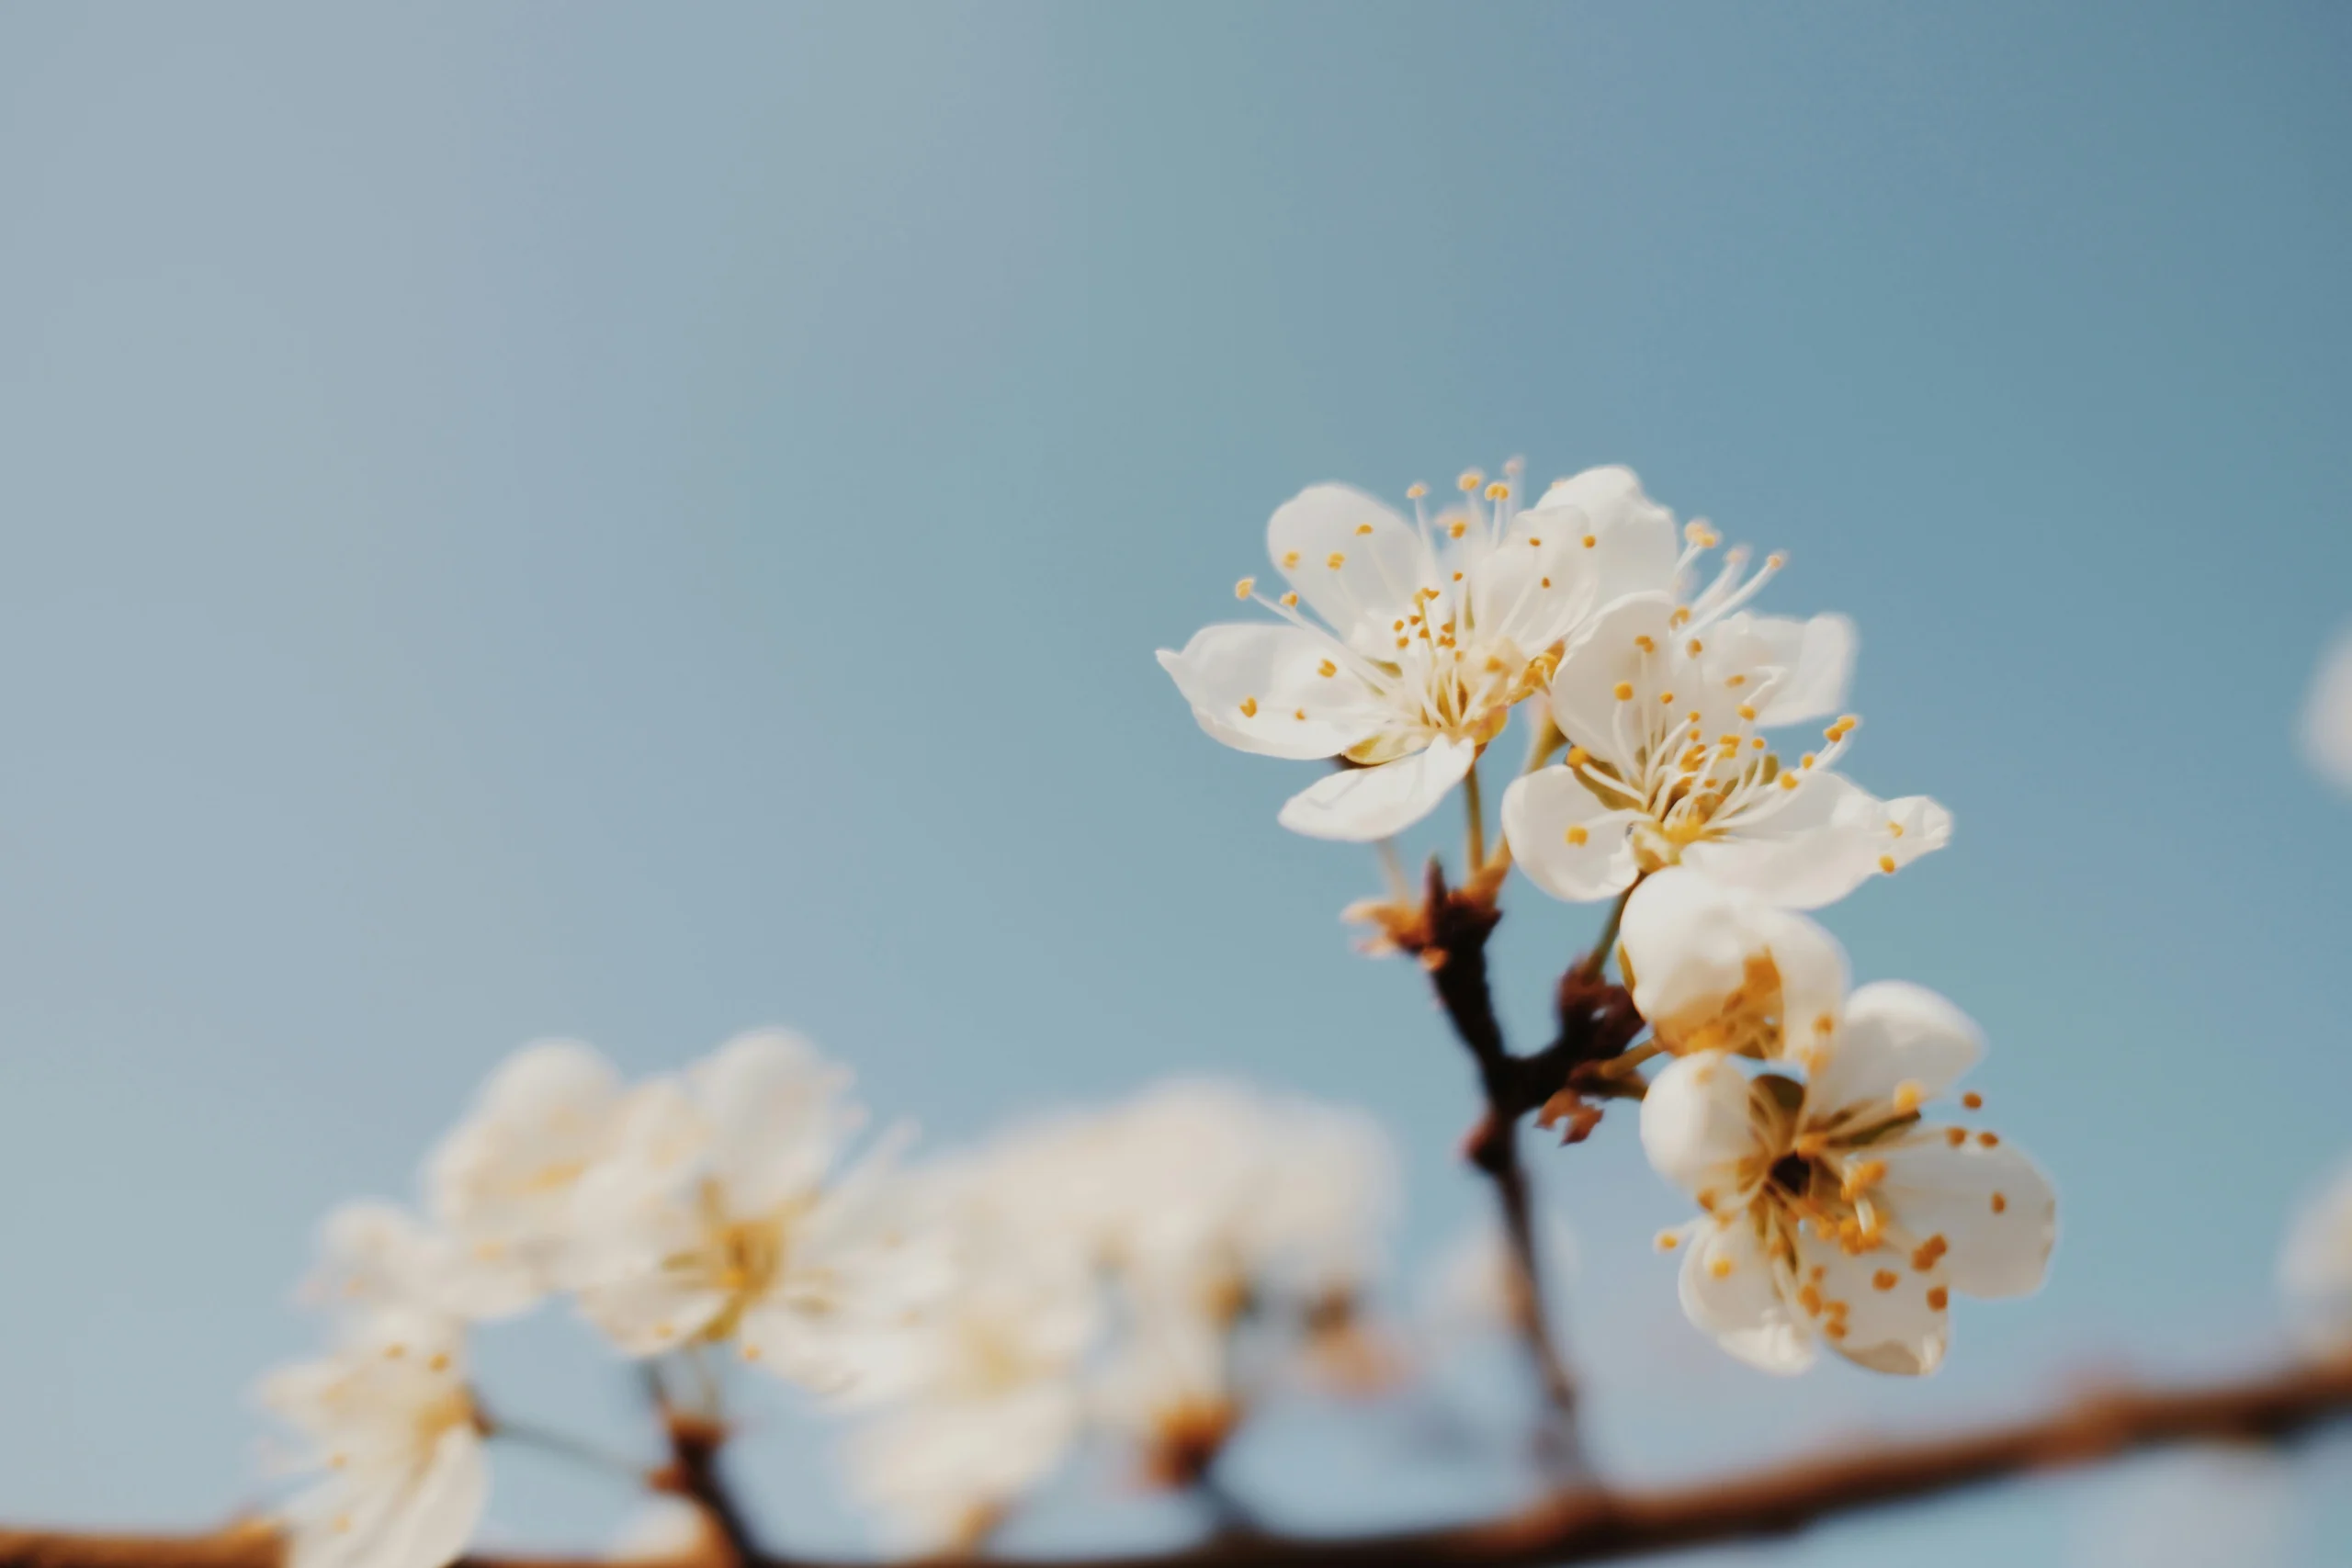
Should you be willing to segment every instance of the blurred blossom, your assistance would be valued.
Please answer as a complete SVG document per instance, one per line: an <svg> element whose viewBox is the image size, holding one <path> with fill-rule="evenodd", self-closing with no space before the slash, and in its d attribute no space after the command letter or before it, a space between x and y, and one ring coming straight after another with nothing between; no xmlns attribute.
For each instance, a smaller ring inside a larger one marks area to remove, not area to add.
<svg viewBox="0 0 2352 1568"><path fill-rule="evenodd" d="M771 1032L739 1037L680 1079L659 1078L630 1092L610 1155L580 1178L571 1270L580 1308L626 1355L645 1356L700 1342L734 1344L743 1358L820 1390L840 1391L853 1382L899 1320L939 1285L932 1253L906 1224L904 1184L895 1179L887 1145L839 1175L833 1168L862 1117L845 1100L849 1076L797 1036Z"/></svg>
<svg viewBox="0 0 2352 1568"><path fill-rule="evenodd" d="M1499 1220L1487 1214L1456 1238L1428 1274L1418 1305L1422 1327L1442 1343L1490 1335L1511 1335L1518 1331L1521 1295L1518 1265ZM1569 1300L1566 1285L1577 1270L1577 1248L1574 1232L1555 1211L1546 1211L1542 1218L1538 1253L1549 1303Z"/></svg>
<svg viewBox="0 0 2352 1568"><path fill-rule="evenodd" d="M260 1386L261 1402L307 1440L302 1467L322 1473L286 1508L290 1568L439 1568L460 1553L481 1517L489 1491L483 1441L465 1381L460 1325L451 1319L409 1309L387 1308L352 1319L329 1356L275 1371Z"/></svg>
<svg viewBox="0 0 2352 1568"><path fill-rule="evenodd" d="M1814 1362L1817 1341L1869 1370L1912 1375L1934 1371L1948 1348L1950 1292L1997 1299L2039 1289L2054 1237L2054 1194L2038 1168L1992 1132L1921 1122L1920 1107L1949 1090L1983 1054L1976 1027L1944 998L1904 982L1875 982L1822 1010L1792 1055L1808 1073L1804 1083L1773 1071L1750 1077L1729 1054L1712 1050L1680 1057L1653 1081L1641 1109L1642 1146L1659 1173L1691 1195L1706 1215L1658 1238L1662 1249L1684 1251L1679 1290L1686 1314L1730 1353L1769 1372L1796 1373ZM1973 1092L1961 1098L1971 1111L1983 1103Z"/></svg>
<svg viewBox="0 0 2352 1568"><path fill-rule="evenodd" d="M2352 793L2352 632L2340 635L2323 656L2314 674L2301 719L2300 740L2306 761L2323 778L2338 788Z"/></svg>
<svg viewBox="0 0 2352 1568"><path fill-rule="evenodd" d="M675 1495L660 1495L642 1503L622 1526L605 1552L606 1560L618 1562L673 1562L697 1555L710 1545L710 1526L700 1506Z"/></svg>
<svg viewBox="0 0 2352 1568"><path fill-rule="evenodd" d="M1733 551L1710 588L1685 604L1668 592L1633 595L1608 607L1570 642L1549 685L1550 717L1571 744L1564 761L1515 781L1505 795L1502 821L1515 857L1532 881L1555 897L1580 902L1614 897L1647 873L1682 863L1790 908L1822 906L1949 841L1950 814L1926 796L1883 802L1833 771L1860 720L1845 715L1827 726L1818 749L1784 762L1759 731L1828 716L1843 703L1853 662L1854 631L1841 615L1800 621L1736 613L1773 573L1780 558L1746 577L1744 551ZM1695 526L1691 560L1713 537Z"/></svg>
<svg viewBox="0 0 2352 1568"><path fill-rule="evenodd" d="M2295 1478L2277 1455L2261 1450L2212 1447L2151 1458L2094 1483L2076 1517L2068 1560L2075 1568L2284 1568L2296 1507Z"/></svg>
<svg viewBox="0 0 2352 1568"><path fill-rule="evenodd" d="M1295 760L1340 758L1350 764L1299 793L1281 811L1282 824L1313 837L1366 841L1394 835L1427 815L1466 774L1482 748L1502 730L1513 705L1542 688L1547 653L1600 606L1620 594L1669 584L1675 552L1671 515L1649 502L1628 469L1601 468L1556 483L1535 508L1519 507L1516 463L1491 486L1476 472L1461 476L1459 501L1430 513L1417 485L1413 522L1365 493L1340 484L1314 485L1276 511L1268 525L1268 553L1292 589L1272 602L1255 594L1255 579L1242 578L1236 593L1267 605L1286 623L1218 624L1198 632L1182 651L1159 655L1207 733L1243 751Z"/></svg>
<svg viewBox="0 0 2352 1568"><path fill-rule="evenodd" d="M2346 1166L2321 1194L2302 1210L2290 1230L2279 1260L2278 1278L2301 1334L2314 1349L2324 1352L2352 1350L2352 1165Z"/></svg>

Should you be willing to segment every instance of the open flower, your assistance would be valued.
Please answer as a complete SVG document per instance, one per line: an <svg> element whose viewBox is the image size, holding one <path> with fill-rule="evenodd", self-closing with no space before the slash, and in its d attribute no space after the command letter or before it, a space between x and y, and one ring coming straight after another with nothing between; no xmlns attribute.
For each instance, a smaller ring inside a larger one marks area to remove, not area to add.
<svg viewBox="0 0 2352 1568"><path fill-rule="evenodd" d="M452 1319L395 1308L352 1320L332 1355L272 1373L260 1388L262 1402L306 1438L305 1466L321 1475L288 1506L289 1568L441 1568L461 1554L483 1511L489 1489L482 1435L464 1379L459 1329Z"/></svg>
<svg viewBox="0 0 2352 1568"><path fill-rule="evenodd" d="M2299 1213L2279 1258L2278 1281L2294 1314L2298 1332L2312 1348L2323 1353L2352 1350L2352 1167L2347 1167L2318 1198Z"/></svg>
<svg viewBox="0 0 2352 1568"><path fill-rule="evenodd" d="M571 1278L582 1311L628 1355L645 1356L698 1342L733 1342L743 1357L811 1386L836 1393L854 1381L862 1359L936 1280L917 1238L908 1235L886 1148L838 1176L832 1167L861 1118L844 1099L849 1077L797 1036L766 1032L740 1037L689 1072L686 1081L658 1079L632 1091L611 1154L582 1178L576 1199Z"/></svg>
<svg viewBox="0 0 2352 1568"><path fill-rule="evenodd" d="M1244 578L1237 595L1268 604L1284 622L1206 626L1180 651L1159 654L1206 732L1240 750L1298 760L1338 758L1347 766L1291 798L1279 816L1283 825L1313 837L1369 841L1394 834L1427 815L1464 776L1520 700L1542 688L1549 652L1610 597L1671 583L1675 551L1671 516L1646 499L1630 470L1602 468L1558 483L1533 509L1514 504L1515 464L1502 481L1464 474L1459 503L1431 515L1417 485L1413 522L1365 493L1336 483L1311 487L1277 510L1268 525L1268 550L1292 589L1269 602Z"/></svg>
<svg viewBox="0 0 2352 1568"><path fill-rule="evenodd" d="M1799 622L1750 615L1738 609L1777 565L1744 578L1736 562L1701 596L1685 604L1666 594L1634 594L1606 608L1570 642L1549 685L1552 717L1571 744L1564 761L1515 781L1504 797L1503 828L1518 864L1544 890L1572 902L1613 897L1648 872L1684 863L1790 908L1816 908L1949 840L1950 813L1925 796L1882 802L1832 771L1860 720L1845 716L1827 726L1818 750L1784 762L1761 731L1832 713L1843 699L1853 650L1850 628L1835 615Z"/></svg>
<svg viewBox="0 0 2352 1568"><path fill-rule="evenodd" d="M1908 984L1883 981L1860 987L1798 1055L1810 1066L1805 1082L1769 1071L1750 1076L1728 1055L1710 1051L1679 1058L1650 1085L1641 1111L1642 1143L1655 1168L1694 1197L1707 1216L1659 1237L1662 1247L1685 1250L1679 1291L1686 1314L1733 1355L1768 1371L1791 1374L1811 1365L1819 1344L1870 1370L1915 1375L1935 1371L1947 1350L1951 1292L1990 1298L2023 1295L2040 1287L2054 1235L2054 1194L2037 1167L1992 1132L1922 1122L1921 1107L1948 1089L1982 1054L1975 1027L1943 998Z"/></svg>

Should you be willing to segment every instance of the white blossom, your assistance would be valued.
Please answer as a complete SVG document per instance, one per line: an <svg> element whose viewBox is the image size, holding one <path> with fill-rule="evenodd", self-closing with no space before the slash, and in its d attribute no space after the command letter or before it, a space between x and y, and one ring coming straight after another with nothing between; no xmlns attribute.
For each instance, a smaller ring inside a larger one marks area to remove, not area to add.
<svg viewBox="0 0 2352 1568"><path fill-rule="evenodd" d="M1605 607L1570 642L1549 682L1551 717L1570 743L1564 761L1515 781L1504 796L1502 825L1517 863L1546 892L1574 902L1612 897L1649 872L1684 863L1790 908L1817 908L1948 841L1951 815L1926 796L1883 802L1833 771L1860 720L1849 714L1827 725L1817 750L1784 761L1762 731L1825 716L1842 705L1853 658L1852 628L1841 616L1798 621L1751 615L1741 608L1778 566L1778 557L1751 577L1736 552L1713 585L1687 604L1666 592L1631 594Z"/></svg>
<svg viewBox="0 0 2352 1568"><path fill-rule="evenodd" d="M1807 1044L1831 1026L1848 988L1843 950L1815 922L1722 885L1689 868L1677 866L1649 875L1633 891L1620 926L1620 960L1634 1003L1659 1044L1678 1055L1710 1049L1778 1061Z"/></svg>
<svg viewBox="0 0 2352 1568"><path fill-rule="evenodd" d="M2342 790L2352 791L2352 632L2340 635L2323 657L2315 671L2301 716L2299 739L2306 761L2325 781Z"/></svg>
<svg viewBox="0 0 2352 1568"><path fill-rule="evenodd" d="M1292 589L1266 604L1283 621L1209 626L1179 651L1159 653L1205 731L1237 750L1294 760L1338 758L1347 765L1295 795L1280 813L1283 825L1313 837L1369 841L1396 833L1433 810L1504 726L1513 705L1542 687L1548 653L1611 597L1670 584L1676 556L1671 515L1647 500L1629 469L1600 468L1555 484L1534 508L1515 505L1515 464L1505 480L1464 474L1459 503L1430 515L1416 485L1413 522L1365 493L1336 483L1311 487L1276 511L1268 525L1268 552ZM1255 579L1242 579L1237 595L1255 598Z"/></svg>
<svg viewBox="0 0 2352 1568"><path fill-rule="evenodd" d="M290 1568L440 1568L460 1555L481 1516L490 1485L482 1437L465 1380L461 1330L452 1318L395 1307L353 1318L332 1353L322 1359L281 1369L264 1381L262 1402L306 1439L305 1467L320 1474L286 1509Z"/></svg>
<svg viewBox="0 0 2352 1568"><path fill-rule="evenodd" d="M910 1235L886 1146L842 1173L833 1169L861 1116L844 1099L849 1077L796 1035L766 1032L738 1037L681 1080L660 1078L631 1091L611 1152L580 1179L571 1269L579 1307L626 1355L646 1356L699 1342L731 1342L745 1359L828 1393L842 1391L899 1319L936 1286L937 1274L920 1238Z"/></svg>
<svg viewBox="0 0 2352 1568"><path fill-rule="evenodd" d="M1655 1168L1696 1199L1707 1217L1660 1236L1661 1247L1684 1249L1679 1294L1687 1315L1733 1355L1770 1372L1793 1373L1811 1364L1818 1343L1872 1371L1916 1374L1935 1371L1948 1347L1951 1292L1990 1298L2026 1294L2040 1287L2054 1235L2054 1197L2044 1176L1995 1132L1922 1122L1920 1107L1945 1092L1982 1053L1974 1025L1940 996L1901 982L1862 986L1792 1054L1808 1067L1805 1082L1771 1071L1748 1076L1730 1055L1710 1050L1679 1058L1649 1086L1641 1114L1641 1141Z"/></svg>
<svg viewBox="0 0 2352 1568"><path fill-rule="evenodd" d="M2352 1166L2348 1166L2296 1217L2279 1258L2278 1281L2295 1318L2297 1329L2312 1348L2324 1353L2352 1348Z"/></svg>

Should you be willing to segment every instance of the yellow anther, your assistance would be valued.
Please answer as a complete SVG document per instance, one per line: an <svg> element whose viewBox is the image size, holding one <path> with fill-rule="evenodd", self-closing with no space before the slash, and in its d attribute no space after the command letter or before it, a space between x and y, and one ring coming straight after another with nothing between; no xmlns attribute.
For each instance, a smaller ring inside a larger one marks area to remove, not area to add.
<svg viewBox="0 0 2352 1568"><path fill-rule="evenodd" d="M1882 1292L1893 1290L1899 1281L1900 1277L1894 1270L1882 1269L1872 1273L1871 1283L1874 1289Z"/></svg>
<svg viewBox="0 0 2352 1568"><path fill-rule="evenodd" d="M1646 635L1637 635L1634 640L1634 644L1639 650L1645 654L1655 651L1655 641Z"/></svg>
<svg viewBox="0 0 2352 1568"><path fill-rule="evenodd" d="M436 1352L428 1360L428 1369L436 1372L447 1371L450 1364L450 1357L445 1352Z"/></svg>
<svg viewBox="0 0 2352 1568"><path fill-rule="evenodd" d="M1456 518L1448 525L1447 531L1450 537L1457 540L1463 537L1466 531L1466 520Z"/></svg>
<svg viewBox="0 0 2352 1568"><path fill-rule="evenodd" d="M1990 1196L1990 1209L1993 1213L1997 1215L2005 1213L2007 1206L2006 1195L1996 1190Z"/></svg>
<svg viewBox="0 0 2352 1568"><path fill-rule="evenodd" d="M1547 576L1540 579L1540 587L1544 589L1549 589L1552 585L1552 580Z"/></svg>
<svg viewBox="0 0 2352 1568"><path fill-rule="evenodd" d="M1294 716L1295 720L1300 721L1305 721L1307 716L1303 707L1295 710Z"/></svg>
<svg viewBox="0 0 2352 1568"><path fill-rule="evenodd" d="M1825 1134L1815 1132L1801 1134L1794 1141L1792 1150L1801 1157L1809 1159L1818 1157L1827 1146Z"/></svg>
<svg viewBox="0 0 2352 1568"><path fill-rule="evenodd" d="M1785 566L1787 558L1784 553L1775 552L1767 557L1766 569L1771 570L1778 570Z"/></svg>
<svg viewBox="0 0 2352 1568"><path fill-rule="evenodd" d="M1235 587L1235 595L1238 600L1246 600L1250 598L1256 585L1254 577L1245 576L1238 580Z"/></svg>
<svg viewBox="0 0 2352 1568"><path fill-rule="evenodd" d="M1566 764L1571 768L1581 767L1589 761L1589 753L1581 746L1570 746L1566 757Z"/></svg>
<svg viewBox="0 0 2352 1568"><path fill-rule="evenodd" d="M1835 1032L1836 1021L1832 1014L1825 1011L1817 1015L1814 1021L1813 1027L1815 1032L1826 1036Z"/></svg>
<svg viewBox="0 0 2352 1568"><path fill-rule="evenodd" d="M1255 716L1259 706L1257 700L1253 695L1246 695L1238 705L1240 711L1245 717Z"/></svg>
<svg viewBox="0 0 2352 1568"><path fill-rule="evenodd" d="M1458 582L1463 581L1464 574L1462 570L1455 570L1452 576L1452 581Z"/></svg>
<svg viewBox="0 0 2352 1568"><path fill-rule="evenodd" d="M1368 523L1359 525L1355 530L1355 534L1359 536L1368 536L1374 533L1374 525Z"/></svg>
<svg viewBox="0 0 2352 1568"><path fill-rule="evenodd" d="M1751 705L1742 704L1736 711L1743 721L1754 722L1758 715L1758 710Z"/></svg>
<svg viewBox="0 0 2352 1568"><path fill-rule="evenodd" d="M1319 662L1317 673L1322 677L1329 678L1335 676L1337 672L1337 667L1334 661L1326 659Z"/></svg>
<svg viewBox="0 0 2352 1568"><path fill-rule="evenodd" d="M1531 536L1529 541L1531 547L1541 548L1543 541L1540 537Z"/></svg>
<svg viewBox="0 0 2352 1568"><path fill-rule="evenodd" d="M1736 673L1726 678L1725 683L1727 687L1736 689L1745 684L1747 678L1745 673Z"/></svg>
<svg viewBox="0 0 2352 1568"><path fill-rule="evenodd" d="M1679 606L1669 617L1669 625L1678 627L1687 624L1690 620L1691 612L1688 606Z"/></svg>
<svg viewBox="0 0 2352 1568"><path fill-rule="evenodd" d="M1465 494L1477 491L1484 480L1484 475L1479 471L1474 469L1464 471L1457 480L1457 488Z"/></svg>
<svg viewBox="0 0 2352 1568"><path fill-rule="evenodd" d="M1696 658L1703 652L1703 644L1702 640L1694 637L1689 640L1686 646L1687 654L1690 657Z"/></svg>
<svg viewBox="0 0 2352 1568"><path fill-rule="evenodd" d="M1967 1135L1965 1129L1958 1126L1951 1126L1945 1129L1946 1140L1951 1146L1957 1148L1966 1143Z"/></svg>
<svg viewBox="0 0 2352 1568"><path fill-rule="evenodd" d="M1973 1111L1981 1109L1984 1103L1984 1097L1978 1092L1972 1090L1962 1095L1962 1103L1967 1110Z"/></svg>
<svg viewBox="0 0 2352 1568"><path fill-rule="evenodd" d="M1407 492L1408 499L1419 501L1428 495L1428 487L1425 483L1416 482L1408 486Z"/></svg>
<svg viewBox="0 0 2352 1568"><path fill-rule="evenodd" d="M1571 846L1581 847L1589 841L1589 830L1581 825L1571 825L1565 831L1565 841Z"/></svg>
<svg viewBox="0 0 2352 1568"><path fill-rule="evenodd" d="M1327 558L1327 568L1333 570L1339 570L1344 565L1346 558L1342 552L1333 551Z"/></svg>
<svg viewBox="0 0 2352 1568"><path fill-rule="evenodd" d="M1597 536L1589 534L1582 536L1580 543L1582 547L1589 549L1594 547L1597 544Z"/></svg>
<svg viewBox="0 0 2352 1568"><path fill-rule="evenodd" d="M1756 737L1751 739L1750 744L1754 750L1760 750L1766 749L1767 743L1763 737Z"/></svg>
<svg viewBox="0 0 2352 1568"><path fill-rule="evenodd" d="M1720 1280L1728 1278L1734 1270L1734 1260L1729 1257L1718 1254L1708 1264L1709 1274L1715 1279Z"/></svg>
<svg viewBox="0 0 2352 1568"><path fill-rule="evenodd" d="M1675 699L1673 693L1669 691L1661 694L1658 699L1661 705L1671 705Z"/></svg>
<svg viewBox="0 0 2352 1568"><path fill-rule="evenodd" d="M1805 753L1801 757L1800 763L1801 768L1812 768L1818 759L1815 753Z"/></svg>
<svg viewBox="0 0 2352 1568"><path fill-rule="evenodd" d="M1928 1097L1926 1089L1917 1080L1905 1079L1897 1084L1892 1094L1891 1102L1897 1112L1907 1113L1915 1110Z"/></svg>
<svg viewBox="0 0 2352 1568"><path fill-rule="evenodd" d="M1284 608L1295 608L1299 601L1299 595L1295 590L1281 594L1279 602Z"/></svg>
<svg viewBox="0 0 2352 1568"><path fill-rule="evenodd" d="M1882 854L1877 863L1882 874L1892 874L1897 870L1897 864L1892 854Z"/></svg>
<svg viewBox="0 0 2352 1568"><path fill-rule="evenodd" d="M1798 774L1794 773L1785 773L1780 775L1779 782L1781 787L1785 790L1794 790L1798 785Z"/></svg>
<svg viewBox="0 0 2352 1568"><path fill-rule="evenodd" d="M1988 1149L1998 1145L1999 1140L1996 1134L1989 1132L1983 1132L1978 1134L1978 1143Z"/></svg>
<svg viewBox="0 0 2352 1568"><path fill-rule="evenodd" d="M1891 819L1887 823L1888 831L1892 837L1899 839L1904 835L1904 828L1900 822Z"/></svg>
<svg viewBox="0 0 2352 1568"><path fill-rule="evenodd" d="M1486 497L1490 500L1507 499L1510 492L1509 485L1498 480L1488 484L1485 491Z"/></svg>
<svg viewBox="0 0 2352 1568"><path fill-rule="evenodd" d="M1630 701L1634 694L1634 690L1630 682L1620 682L1613 687L1613 694L1617 701Z"/></svg>
<svg viewBox="0 0 2352 1568"><path fill-rule="evenodd" d="M1392 630L1398 632L1403 631L1408 622L1405 618L1398 618L1393 622ZM1418 623L1420 618L1417 614L1411 618Z"/></svg>
<svg viewBox="0 0 2352 1568"><path fill-rule="evenodd" d="M763 1353L758 1346L747 1343L741 1346L741 1355L746 1362L756 1362L761 1359Z"/></svg>
<svg viewBox="0 0 2352 1568"><path fill-rule="evenodd" d="M1396 645L1397 649L1402 649L1409 647L1410 637L1400 636L1396 638Z"/></svg>
<svg viewBox="0 0 2352 1568"><path fill-rule="evenodd" d="M1802 1308L1810 1315L1819 1316L1822 1310L1822 1296L1816 1286L1808 1282L1799 1291L1799 1302Z"/></svg>
<svg viewBox="0 0 2352 1568"><path fill-rule="evenodd" d="M1681 1237L1674 1231L1660 1231L1656 1237L1656 1246L1659 1251L1673 1251L1679 1246Z"/></svg>
<svg viewBox="0 0 2352 1568"><path fill-rule="evenodd" d="M1940 1312L1946 1310L1949 1300L1949 1292L1946 1287L1939 1285L1930 1289L1927 1293L1927 1302L1931 1310Z"/></svg>
<svg viewBox="0 0 2352 1568"><path fill-rule="evenodd" d="M1286 552L1282 558L1281 564L1285 570L1295 568L1299 564L1301 558L1299 552L1295 550Z"/></svg>

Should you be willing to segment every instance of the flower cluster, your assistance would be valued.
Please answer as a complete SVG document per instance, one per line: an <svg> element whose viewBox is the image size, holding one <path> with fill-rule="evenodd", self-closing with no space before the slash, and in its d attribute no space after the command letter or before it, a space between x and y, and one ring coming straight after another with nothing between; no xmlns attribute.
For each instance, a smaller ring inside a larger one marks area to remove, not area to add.
<svg viewBox="0 0 2352 1568"><path fill-rule="evenodd" d="M1269 1371L1345 1333L1374 1269L1394 1182L1384 1136L1358 1115L1210 1083L1170 1085L1108 1112L1066 1115L973 1152L909 1164L894 1134L853 1156L861 1121L844 1073L797 1036L768 1032L739 1037L684 1074L629 1086L584 1045L542 1042L508 1060L424 1166L421 1213L381 1201L348 1204L327 1217L308 1297L332 1316L328 1353L266 1379L262 1401L301 1437L313 1482L286 1510L295 1568L438 1568L464 1550L489 1496L487 1441L506 1429L469 1382L468 1333L563 1294L620 1356L639 1359L725 1352L854 1418L844 1453L854 1490L920 1548L972 1545L1090 1431L1132 1440L1149 1475L1193 1480L1216 1456Z"/></svg>
<svg viewBox="0 0 2352 1568"><path fill-rule="evenodd" d="M1613 1090L1643 1097L1642 1142L1655 1168L1696 1200L1702 1217L1659 1238L1684 1255L1680 1292L1687 1315L1733 1354L1773 1372L1802 1371L1822 1347L1879 1371L1926 1373L1944 1357L1951 1293L2009 1297L2039 1287L2054 1236L2054 1196L2040 1170L1991 1130L1922 1119L1982 1053L1975 1027L1943 998L1902 983L1849 987L1836 942L1804 915L1950 841L1951 815L1928 796L1879 799L1838 772L1860 720L1842 713L1857 641L1845 617L1781 618L1749 607L1784 561L1731 548L1710 577L1700 569L1721 538L1701 520L1680 528L1625 468L1601 468L1555 483L1533 506L1520 507L1516 463L1497 481L1464 473L1458 503L1432 514L1418 485L1412 521L1357 491L1318 485L1273 513L1268 548L1293 588L1270 605L1287 624L1214 626L1162 660L1204 730L1237 749L1340 764L1283 808L1283 824L1317 837L1382 840L1425 817L1459 784L1470 786L1469 889L1489 897L1507 863L1565 901L1618 899L1623 984L1649 1034L1625 1060L1670 1059L1651 1082L1619 1077ZM1477 761L1522 702L1532 710L1529 760L1502 799L1506 855L1482 864ZM1819 742L1791 756L1773 734L1826 719ZM1384 905L1370 913L1394 931L1414 930L1411 914Z"/></svg>

